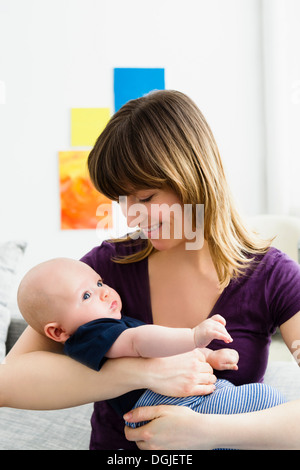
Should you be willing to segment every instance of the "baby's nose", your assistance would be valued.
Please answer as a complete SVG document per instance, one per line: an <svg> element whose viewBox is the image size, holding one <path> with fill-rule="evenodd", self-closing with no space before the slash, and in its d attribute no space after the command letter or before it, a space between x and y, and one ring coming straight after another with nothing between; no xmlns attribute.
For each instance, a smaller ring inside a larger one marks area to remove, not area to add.
<svg viewBox="0 0 300 470"><path fill-rule="evenodd" d="M107 288L106 287L102 287L100 290L100 299L102 300L106 300L108 298L109 294L109 292Z"/></svg>

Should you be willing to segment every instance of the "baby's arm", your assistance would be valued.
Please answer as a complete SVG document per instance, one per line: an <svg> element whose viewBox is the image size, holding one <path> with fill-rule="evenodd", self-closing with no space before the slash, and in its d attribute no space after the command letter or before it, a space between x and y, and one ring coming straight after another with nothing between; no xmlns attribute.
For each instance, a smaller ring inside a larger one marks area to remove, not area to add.
<svg viewBox="0 0 300 470"><path fill-rule="evenodd" d="M197 348L202 348L206 346L214 339L219 339L230 343L232 340L225 328L225 320L219 315L215 315L211 319L206 320L196 327L192 329L188 328L171 328L154 325L145 325L125 330L120 335L106 354L106 357L112 358L128 356L155 357L162 357L175 355L187 352Z"/></svg>
<svg viewBox="0 0 300 470"><path fill-rule="evenodd" d="M113 358L131 356L150 358L151 357L161 357L170 356L187 352L195 349L193 330L188 328L171 328L154 325L143 325L136 327L127 329L123 331L106 354L106 357Z"/></svg>

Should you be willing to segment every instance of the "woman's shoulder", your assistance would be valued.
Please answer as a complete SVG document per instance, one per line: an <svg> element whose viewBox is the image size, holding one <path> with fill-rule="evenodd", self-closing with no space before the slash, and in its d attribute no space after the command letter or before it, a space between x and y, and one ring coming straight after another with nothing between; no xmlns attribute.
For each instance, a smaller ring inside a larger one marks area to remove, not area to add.
<svg viewBox="0 0 300 470"><path fill-rule="evenodd" d="M285 253L278 249L274 247L270 247L268 251L263 255L259 255L256 260L258 261L258 266L265 274L269 274L273 272L277 272L283 275L287 272L300 272L300 265L296 261L292 259Z"/></svg>
<svg viewBox="0 0 300 470"><path fill-rule="evenodd" d="M253 258L251 263L245 274L232 281L232 285L248 286L251 284L258 286L264 286L269 288L275 285L278 286L282 285L285 281L293 279L297 282L300 282L300 265L285 253L274 247L270 247L267 252L258 254Z"/></svg>

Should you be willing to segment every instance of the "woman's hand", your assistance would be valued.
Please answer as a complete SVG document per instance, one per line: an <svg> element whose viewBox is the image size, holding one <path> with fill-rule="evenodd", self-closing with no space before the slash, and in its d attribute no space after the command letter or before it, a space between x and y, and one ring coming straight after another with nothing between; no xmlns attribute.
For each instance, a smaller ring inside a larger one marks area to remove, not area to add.
<svg viewBox="0 0 300 470"><path fill-rule="evenodd" d="M212 367L206 362L203 354L199 348L184 354L163 358L147 359L148 363L147 375L148 379L147 387L157 393L170 396L183 397L195 395L205 395L213 392L215 388L214 384L216 380Z"/></svg>
<svg viewBox="0 0 300 470"><path fill-rule="evenodd" d="M130 441L135 441L140 450L178 450L183 449L196 450L200 449L207 450L214 448L214 444L209 437L209 430L211 427L208 423L211 415L204 415L196 413L187 407L181 406L160 405L158 406L137 408L123 416L129 422L151 421L145 425L134 429L125 425L125 436Z"/></svg>
<svg viewBox="0 0 300 470"><path fill-rule="evenodd" d="M135 441L141 450L162 449L212 449L212 445L206 437L206 426L207 416L198 414L186 407L176 406L159 406L136 408L123 417L129 422L151 421L143 426L135 429L125 426L125 432L126 438L131 441ZM195 395L205 395L211 393L215 388L214 384L216 380L211 366L206 362L203 352L198 348L191 352L175 356L158 359L147 359L150 366L149 375L150 381L146 386L158 394L181 397Z"/></svg>

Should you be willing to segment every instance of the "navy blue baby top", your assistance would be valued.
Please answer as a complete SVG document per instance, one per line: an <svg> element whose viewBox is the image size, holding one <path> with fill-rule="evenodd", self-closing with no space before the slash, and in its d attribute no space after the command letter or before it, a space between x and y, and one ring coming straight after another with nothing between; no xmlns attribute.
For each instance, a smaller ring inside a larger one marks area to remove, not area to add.
<svg viewBox="0 0 300 470"><path fill-rule="evenodd" d="M105 355L122 332L129 328L140 326L146 324L141 321L130 317L122 316L122 319L106 318L101 318L87 323L79 327L75 332L66 342L64 346L64 350L65 354L91 368L99 371L106 359Z"/></svg>
<svg viewBox="0 0 300 470"><path fill-rule="evenodd" d="M72 358L95 370L99 371L106 359L105 355L122 332L129 328L133 328L138 326L145 325L145 323L137 319L125 316L122 316L121 319L107 318L101 318L87 323L79 327L75 332L66 342L64 346L64 352ZM116 411L119 416L123 416L126 412L130 411L138 399L144 391L144 389L139 389L127 393L108 401L111 407Z"/></svg>

